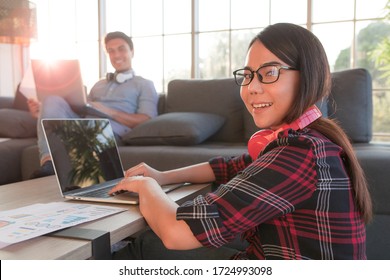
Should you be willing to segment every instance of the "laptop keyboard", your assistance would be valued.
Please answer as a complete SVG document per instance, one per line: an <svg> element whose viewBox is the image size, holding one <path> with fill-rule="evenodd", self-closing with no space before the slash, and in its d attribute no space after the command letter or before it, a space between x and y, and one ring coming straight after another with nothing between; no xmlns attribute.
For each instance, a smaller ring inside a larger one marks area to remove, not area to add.
<svg viewBox="0 0 390 280"><path fill-rule="evenodd" d="M109 196L108 192L112 187L113 186L109 186L109 187L98 189L88 192L81 193L77 194L77 196L84 197L92 197L103 198L110 197L110 194Z"/></svg>

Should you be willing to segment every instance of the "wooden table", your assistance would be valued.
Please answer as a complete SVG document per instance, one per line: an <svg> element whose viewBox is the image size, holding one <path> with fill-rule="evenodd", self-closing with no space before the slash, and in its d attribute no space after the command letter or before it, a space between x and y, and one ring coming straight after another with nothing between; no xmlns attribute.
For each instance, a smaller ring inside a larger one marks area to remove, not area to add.
<svg viewBox="0 0 390 280"><path fill-rule="evenodd" d="M11 259L85 259L94 258L91 241L75 238L69 238L46 235L11 245L0 250L0 260ZM58 185L54 176L51 176L42 178L0 186L0 211L9 210L37 203L43 203L67 201L61 197ZM113 204L105 204L128 209L126 211L94 221L86 223L73 227L77 229L85 230L109 232L109 238L112 245L144 229L147 225L141 214L137 205ZM209 184L198 184L185 186L168 193L168 196L179 203L196 196L209 190ZM81 203L98 204L91 202L69 201L69 203Z"/></svg>

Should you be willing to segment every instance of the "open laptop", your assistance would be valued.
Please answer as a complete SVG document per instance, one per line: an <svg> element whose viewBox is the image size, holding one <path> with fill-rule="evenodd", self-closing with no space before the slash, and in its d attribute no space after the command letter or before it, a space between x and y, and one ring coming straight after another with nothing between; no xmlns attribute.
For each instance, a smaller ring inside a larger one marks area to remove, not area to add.
<svg viewBox="0 0 390 280"><path fill-rule="evenodd" d="M41 124L43 128L52 159L55 172L62 196L68 199L115 203L134 204L138 204L138 197L136 193L127 192L112 196L108 195L108 191L120 181L124 178L124 172L112 128L108 119L43 119ZM163 190L168 192L185 184L174 184L172 185L162 186Z"/></svg>
<svg viewBox="0 0 390 280"><path fill-rule="evenodd" d="M35 85L38 100L42 100L49 95L56 95L65 99L75 112L85 115L92 115L98 117L109 118L109 116L97 109L87 102L87 92L82 79L79 61L77 59L63 60L44 60L32 59L31 64Z"/></svg>

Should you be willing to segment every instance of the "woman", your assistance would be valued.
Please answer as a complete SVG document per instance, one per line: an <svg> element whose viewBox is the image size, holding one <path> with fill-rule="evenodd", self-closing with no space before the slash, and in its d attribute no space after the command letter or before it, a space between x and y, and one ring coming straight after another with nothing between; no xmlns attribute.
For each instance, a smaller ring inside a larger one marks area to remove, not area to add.
<svg viewBox="0 0 390 280"><path fill-rule="evenodd" d="M253 39L249 47L244 68L234 71L236 81L241 87L241 97L258 127L267 129L256 133L248 143L249 154L229 159L215 158L206 163L164 172L159 172L144 164L129 169L124 180L110 192L125 190L139 193L141 211L150 226L168 249L185 250L203 247L219 247L230 242L240 235L248 242L247 250L234 254L232 259L365 259L365 225L372 217L371 201L364 175L346 135L335 122L321 117L315 103L327 97L331 86L331 76L325 52L319 40L308 30L294 24L280 23L266 28ZM160 184L190 182L195 183L214 182L220 186L214 191L180 206L169 200L161 190Z"/></svg>

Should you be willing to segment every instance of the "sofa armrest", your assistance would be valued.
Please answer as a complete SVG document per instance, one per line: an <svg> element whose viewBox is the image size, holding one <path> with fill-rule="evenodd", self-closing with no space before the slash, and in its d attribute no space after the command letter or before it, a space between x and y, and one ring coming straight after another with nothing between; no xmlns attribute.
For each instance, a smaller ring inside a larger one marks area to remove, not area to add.
<svg viewBox="0 0 390 280"><path fill-rule="evenodd" d="M13 108L14 104L14 98L12 97L8 97L0 96L0 109L5 108Z"/></svg>
<svg viewBox="0 0 390 280"><path fill-rule="evenodd" d="M365 173L369 186L374 208L374 213L379 214L390 215L390 209L389 205L390 195L390 145L386 144L366 143L362 143L358 144L354 144L353 146L358 159Z"/></svg>

